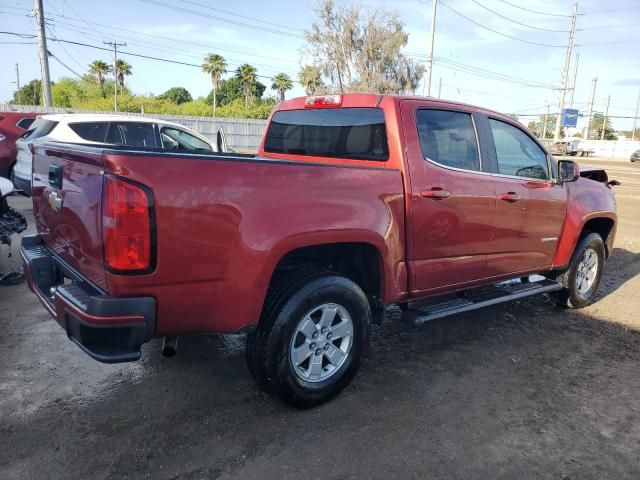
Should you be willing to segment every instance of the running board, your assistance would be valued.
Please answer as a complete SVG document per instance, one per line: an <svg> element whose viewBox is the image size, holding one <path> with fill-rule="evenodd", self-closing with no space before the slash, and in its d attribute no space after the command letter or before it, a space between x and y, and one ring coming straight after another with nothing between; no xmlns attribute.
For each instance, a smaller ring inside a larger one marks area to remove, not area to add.
<svg viewBox="0 0 640 480"><path fill-rule="evenodd" d="M403 319L417 325L451 315L474 310L535 295L561 290L563 286L555 281L545 279L532 282L523 282L516 280L475 288L442 298L429 301L413 303L403 315Z"/></svg>

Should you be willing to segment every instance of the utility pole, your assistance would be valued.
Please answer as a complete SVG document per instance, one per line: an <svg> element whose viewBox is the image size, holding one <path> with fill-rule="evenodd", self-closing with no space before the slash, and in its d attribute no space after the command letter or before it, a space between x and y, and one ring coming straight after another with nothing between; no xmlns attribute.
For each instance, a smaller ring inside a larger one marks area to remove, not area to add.
<svg viewBox="0 0 640 480"><path fill-rule="evenodd" d="M632 136L631 140L634 141L635 139L635 135L637 122L640 109L640 91L639 89L638 97L636 105L632 132Z"/></svg>
<svg viewBox="0 0 640 480"><path fill-rule="evenodd" d="M559 106L559 110L556 121L554 136L554 141L558 141L560 137L562 122L562 113L564 109L565 98L568 84L570 63L575 34L577 14L578 4L575 2L571 22L571 28L569 34L569 41L566 54L562 80L562 87L560 93Z"/></svg>
<svg viewBox="0 0 640 480"><path fill-rule="evenodd" d="M604 140L605 132L608 118L608 114L610 102L610 95L608 95L607 100L604 117L603 120L603 125L600 140Z"/></svg>
<svg viewBox="0 0 640 480"><path fill-rule="evenodd" d="M440 76L439 80L438 89L438 99L442 98L441 97L442 83L442 79Z"/></svg>
<svg viewBox="0 0 640 480"><path fill-rule="evenodd" d="M570 97L569 108L573 108L574 97L575 93L576 84L578 69L580 54L578 53L580 52L576 53L575 62L575 66L574 71L573 80Z"/></svg>
<svg viewBox="0 0 640 480"><path fill-rule="evenodd" d="M15 64L16 74L17 98L19 106L20 104L21 106L21 91L20 93L21 87L20 82L19 71L19 67L18 63Z"/></svg>
<svg viewBox="0 0 640 480"><path fill-rule="evenodd" d="M44 21L43 0L35 0L35 4L34 11L37 29L37 40L39 52L41 72L41 76L44 104L45 107L52 107L52 100L49 69L48 52L46 42L45 23Z"/></svg>
<svg viewBox="0 0 640 480"><path fill-rule="evenodd" d="M436 24L437 0L432 0L432 16L431 29L429 51L427 83L426 86L426 96L431 96L431 87L432 75L434 59L433 55L434 51L435 31Z"/></svg>
<svg viewBox="0 0 640 480"><path fill-rule="evenodd" d="M115 41L111 42L103 42L103 44L113 47L114 51L113 70L115 79L114 92L114 111L117 112L118 110L117 98L118 84L117 57L117 51L118 47L125 46L128 44L124 43L118 43Z"/></svg>
<svg viewBox="0 0 640 480"><path fill-rule="evenodd" d="M583 130L583 139L588 141L590 122L591 124L594 102L595 94L597 81L597 77L594 77L592 81L592 88L588 111L587 119L587 123Z"/></svg>
<svg viewBox="0 0 640 480"><path fill-rule="evenodd" d="M546 140L547 126L548 118L550 107L550 106L548 103L546 106L546 111L544 117L543 127L542 138L543 141Z"/></svg>

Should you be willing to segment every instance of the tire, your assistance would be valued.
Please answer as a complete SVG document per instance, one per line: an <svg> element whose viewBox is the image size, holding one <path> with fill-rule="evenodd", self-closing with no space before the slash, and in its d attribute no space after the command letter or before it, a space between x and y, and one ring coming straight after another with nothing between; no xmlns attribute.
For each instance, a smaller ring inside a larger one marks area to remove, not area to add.
<svg viewBox="0 0 640 480"><path fill-rule="evenodd" d="M268 292L262 316L257 329L248 336L246 355L247 363L252 376L263 389L281 398L285 403L298 408L309 408L330 400L342 391L353 379L367 350L371 333L371 310L365 294L355 282L339 274L306 270L291 274L283 278ZM320 327L323 319L325 331ZM332 338L331 332L338 338Z"/></svg>
<svg viewBox="0 0 640 480"><path fill-rule="evenodd" d="M566 308L580 309L591 303L599 285L606 260L604 241L597 233L589 233L580 239L572 257L568 270L560 275L555 279L565 287L557 293L557 298L560 305ZM588 267L589 263L593 260L595 255L595 271Z"/></svg>

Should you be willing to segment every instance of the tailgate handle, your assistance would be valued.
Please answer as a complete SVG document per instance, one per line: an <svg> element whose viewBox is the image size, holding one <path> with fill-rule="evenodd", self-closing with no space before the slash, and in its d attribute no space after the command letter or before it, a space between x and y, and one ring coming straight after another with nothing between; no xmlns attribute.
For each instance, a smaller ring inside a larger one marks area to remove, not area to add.
<svg viewBox="0 0 640 480"><path fill-rule="evenodd" d="M58 189L62 189L63 171L63 166L61 165L52 164L49 168L49 184L54 188Z"/></svg>

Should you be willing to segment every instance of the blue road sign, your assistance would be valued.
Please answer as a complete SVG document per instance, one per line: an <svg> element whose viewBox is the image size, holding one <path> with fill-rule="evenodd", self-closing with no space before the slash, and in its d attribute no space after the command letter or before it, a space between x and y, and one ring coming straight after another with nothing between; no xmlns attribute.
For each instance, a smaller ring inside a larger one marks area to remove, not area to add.
<svg viewBox="0 0 640 480"><path fill-rule="evenodd" d="M565 127L577 127L577 122L579 111L575 109L564 109L562 116L562 125Z"/></svg>

